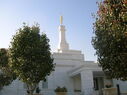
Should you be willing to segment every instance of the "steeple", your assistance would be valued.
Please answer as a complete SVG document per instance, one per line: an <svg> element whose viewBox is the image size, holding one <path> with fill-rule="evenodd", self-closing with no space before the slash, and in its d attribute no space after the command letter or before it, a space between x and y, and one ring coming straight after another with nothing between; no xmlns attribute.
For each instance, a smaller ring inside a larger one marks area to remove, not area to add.
<svg viewBox="0 0 127 95"><path fill-rule="evenodd" d="M60 16L60 20L59 33L59 39L58 52L63 52L69 50L69 46L67 42L66 41L66 35L65 34L66 30L64 25L63 24L63 16Z"/></svg>
<svg viewBox="0 0 127 95"><path fill-rule="evenodd" d="M63 23L63 16L60 16L60 25L64 24Z"/></svg>

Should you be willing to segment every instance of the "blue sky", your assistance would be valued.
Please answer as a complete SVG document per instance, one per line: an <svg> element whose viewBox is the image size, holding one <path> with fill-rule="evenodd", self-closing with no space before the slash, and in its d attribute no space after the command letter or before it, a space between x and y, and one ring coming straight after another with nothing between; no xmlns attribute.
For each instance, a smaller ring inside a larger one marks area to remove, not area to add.
<svg viewBox="0 0 127 95"><path fill-rule="evenodd" d="M57 49L58 43L58 33L59 19L60 15L63 15L64 20L63 23L66 27L67 32L66 33L66 37L67 41L69 44L71 49L81 50L84 54L85 56L85 60L91 60L96 61L96 56L94 56L95 51L92 46L91 44L91 40L93 35L93 24L94 20L91 14L96 12L98 8L96 2L100 0L1 0L0 3L0 48L8 48L13 35L15 34L17 29L19 29L22 25L23 22L25 22L31 25L37 22L40 24L41 32L45 32L50 40L50 43L52 51L54 51Z"/></svg>

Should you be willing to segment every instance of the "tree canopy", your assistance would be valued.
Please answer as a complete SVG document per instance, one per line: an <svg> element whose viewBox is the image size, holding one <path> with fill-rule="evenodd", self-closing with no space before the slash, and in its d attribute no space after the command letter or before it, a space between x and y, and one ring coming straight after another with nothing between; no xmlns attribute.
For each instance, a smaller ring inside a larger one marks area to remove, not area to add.
<svg viewBox="0 0 127 95"><path fill-rule="evenodd" d="M28 88L28 90L30 93L30 95L32 95L33 91L35 90L36 86L41 80L45 80L46 78L46 76L50 75L50 74L54 69L53 59L51 55L50 49L49 40L45 34L44 33L40 34L40 30L39 25L34 25L31 27L27 25L24 24L24 26L18 30L16 34L13 37L12 42L11 40L11 45L9 49L10 61L11 61L10 66L16 74L19 79L27 84Z"/></svg>
<svg viewBox="0 0 127 95"><path fill-rule="evenodd" d="M0 51L0 90L5 86L10 85L8 84L12 84L11 83L15 78L16 80L15 74L14 74L9 66L9 61L8 50L4 48L1 48Z"/></svg>
<svg viewBox="0 0 127 95"><path fill-rule="evenodd" d="M103 0L103 2L99 2L98 5L99 10L97 11L96 20L94 24L94 31L95 35L92 40L92 43L96 51L96 53L98 57L98 62L101 67L102 67L103 71L107 74L112 78L120 79L125 80L127 80L127 34L126 36L127 30L127 0Z"/></svg>

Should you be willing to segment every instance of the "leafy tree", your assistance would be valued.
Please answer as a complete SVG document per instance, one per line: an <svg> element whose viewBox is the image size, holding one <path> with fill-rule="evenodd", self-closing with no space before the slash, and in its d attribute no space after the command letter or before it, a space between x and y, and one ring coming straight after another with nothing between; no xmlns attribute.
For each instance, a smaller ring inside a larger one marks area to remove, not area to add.
<svg viewBox="0 0 127 95"><path fill-rule="evenodd" d="M45 33L40 34L40 30L38 25L34 25L31 27L28 26L24 24L24 26L17 31L16 36L15 34L12 40L11 45L9 49L10 55L9 53L11 62L10 65L11 67L14 71L19 79L25 83L26 83L28 88L27 93L28 91L30 95L33 95L33 93L36 88L38 83L42 80L46 80L46 76L50 75L50 74L54 69L53 59L51 55L50 49L49 40L46 35L47 34L43 34Z"/></svg>
<svg viewBox="0 0 127 95"><path fill-rule="evenodd" d="M10 85L12 81L16 78L14 73L12 71L9 66L9 62L8 58L9 60L8 54L8 50L3 48L1 48L0 51L0 90L5 86L9 85L9 83Z"/></svg>
<svg viewBox="0 0 127 95"><path fill-rule="evenodd" d="M127 35L126 37L127 31L127 0L103 0L103 2L98 3L98 7L99 9L95 18L96 18L96 20L94 24L94 31L95 35L92 40L92 43L96 51L96 53L98 57L98 61L100 66L102 66L104 72L110 76L110 78L114 78L123 80L127 80Z"/></svg>

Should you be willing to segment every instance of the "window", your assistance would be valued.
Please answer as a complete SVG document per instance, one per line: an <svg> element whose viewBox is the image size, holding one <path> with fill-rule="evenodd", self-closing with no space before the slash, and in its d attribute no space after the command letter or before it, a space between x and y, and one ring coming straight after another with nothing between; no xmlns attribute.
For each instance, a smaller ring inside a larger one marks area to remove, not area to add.
<svg viewBox="0 0 127 95"><path fill-rule="evenodd" d="M98 79L96 78L94 78L94 88L95 90L99 90L98 83Z"/></svg>

